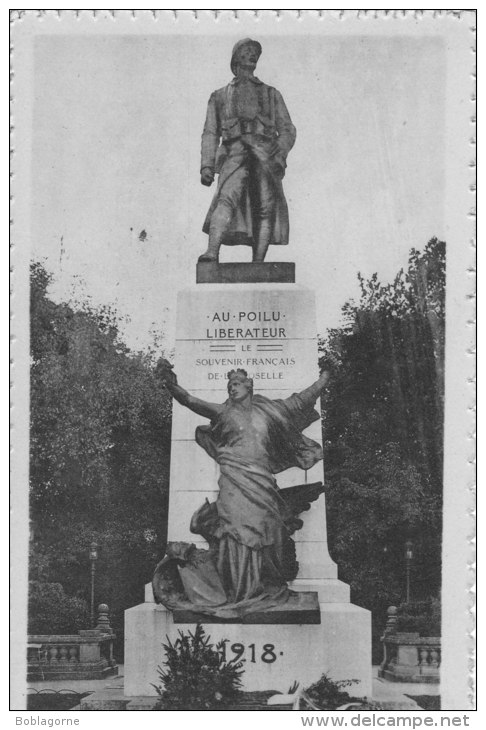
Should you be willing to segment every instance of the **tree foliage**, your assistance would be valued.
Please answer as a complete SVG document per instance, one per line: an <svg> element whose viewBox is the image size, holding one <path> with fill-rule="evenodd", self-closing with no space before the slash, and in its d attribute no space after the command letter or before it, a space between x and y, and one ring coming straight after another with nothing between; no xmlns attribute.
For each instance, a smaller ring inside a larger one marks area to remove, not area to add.
<svg viewBox="0 0 486 730"><path fill-rule="evenodd" d="M55 303L48 297L49 275L39 262L31 266L31 434L30 491L32 545L31 580L61 583L68 595L89 599L90 571L88 548L94 539L101 547L97 568L96 601L109 603L113 624L119 633L123 633L123 610L143 600L143 586L164 549L167 511L171 406L169 397L154 375L151 356L132 353L119 341L117 317L108 309L93 309L86 305L75 307Z"/></svg>
<svg viewBox="0 0 486 730"><path fill-rule="evenodd" d="M386 607L404 598L405 582L404 545L406 539L413 538L415 556L412 568L412 596L419 599L438 593L440 587L442 488L445 312L445 243L433 238L421 253L412 249L407 270L399 272L392 284L381 284L376 273L367 281L360 275L361 296L358 302L350 301L343 308L343 327L332 330L320 341L321 365L332 363L334 367L326 396L324 418L329 549L341 570L342 579L350 583L355 601L374 611L377 632L383 628Z"/></svg>
<svg viewBox="0 0 486 730"><path fill-rule="evenodd" d="M441 635L441 604L438 598L431 597L426 601L416 601L410 604L402 603L397 609L397 620L395 628L395 633L406 632L418 632L422 636L435 637Z"/></svg>
<svg viewBox="0 0 486 730"><path fill-rule="evenodd" d="M87 602L81 598L66 595L62 585L58 583L49 583L38 581L31 581L29 585L29 619L28 628L29 634L67 634L72 633L72 627L76 626L76 631L89 628L89 611Z"/></svg>

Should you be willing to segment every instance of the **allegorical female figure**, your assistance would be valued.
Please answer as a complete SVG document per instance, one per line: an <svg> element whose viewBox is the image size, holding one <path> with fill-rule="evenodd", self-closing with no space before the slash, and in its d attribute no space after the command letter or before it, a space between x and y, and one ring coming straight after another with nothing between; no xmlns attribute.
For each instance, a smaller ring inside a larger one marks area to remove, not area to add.
<svg viewBox="0 0 486 730"><path fill-rule="evenodd" d="M191 395L177 384L176 375L164 364L162 368L167 388L178 402L200 415L210 419L210 424L196 428L196 442L220 465L219 494L215 503L208 502L195 512L191 522L191 531L204 536L210 547L209 553L192 561L191 573L183 583L191 603L196 609L219 615L237 615L285 602L289 596L285 567L285 544L289 534L289 508L278 488L274 475L290 467L311 468L322 456L322 446L302 434L303 430L320 417L313 407L329 376L325 373L308 388L285 399L273 400L253 393L253 383L244 370L233 370L228 375L228 400L222 404L206 402ZM178 542L172 549L172 558L189 557Z"/></svg>

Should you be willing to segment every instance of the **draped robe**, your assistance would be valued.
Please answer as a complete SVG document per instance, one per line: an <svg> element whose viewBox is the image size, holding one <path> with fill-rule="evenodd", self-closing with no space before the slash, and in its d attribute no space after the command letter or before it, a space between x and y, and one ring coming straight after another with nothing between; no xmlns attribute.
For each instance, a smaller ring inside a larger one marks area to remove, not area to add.
<svg viewBox="0 0 486 730"><path fill-rule="evenodd" d="M185 551L185 565L179 565L179 572L190 606L201 612L226 617L237 616L285 602L289 595L283 566L283 544L289 533L284 520L289 516L287 507L279 492L274 475L290 467L311 468L322 456L322 446L302 434L302 430L320 417L313 407L316 394L312 387L284 400L271 400L259 395L253 396L249 409L229 399L210 424L196 428L196 441L220 465L219 493L215 503L208 502L196 511L191 521L191 531L203 535L210 545L209 553ZM159 599L172 609L177 602L159 594ZM177 605L187 607L187 600L179 598Z"/></svg>

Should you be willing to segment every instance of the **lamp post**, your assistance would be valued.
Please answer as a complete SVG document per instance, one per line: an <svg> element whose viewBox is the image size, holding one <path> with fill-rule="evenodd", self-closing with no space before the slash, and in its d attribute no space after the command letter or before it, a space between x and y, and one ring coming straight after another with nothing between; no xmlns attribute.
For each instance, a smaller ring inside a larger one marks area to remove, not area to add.
<svg viewBox="0 0 486 730"><path fill-rule="evenodd" d="M98 558L98 546L96 542L92 542L90 546L89 553L89 557L91 564L91 596L90 609L91 626L94 627L95 623L95 606L94 601L95 593L94 595L95 585L95 578L96 562Z"/></svg>
<svg viewBox="0 0 486 730"><path fill-rule="evenodd" d="M405 554L406 576L406 603L409 604L410 602L410 571L411 565L413 558L413 544L411 540L407 540L405 543Z"/></svg>

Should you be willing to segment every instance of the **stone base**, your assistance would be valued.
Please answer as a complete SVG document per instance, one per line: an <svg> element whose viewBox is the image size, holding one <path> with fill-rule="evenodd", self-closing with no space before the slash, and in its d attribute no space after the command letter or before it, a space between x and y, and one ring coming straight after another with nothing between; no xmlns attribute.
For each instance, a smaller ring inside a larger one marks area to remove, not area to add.
<svg viewBox="0 0 486 730"><path fill-rule="evenodd" d="M197 284L206 283L295 283L295 263L287 262L264 262L260 263L240 262L229 263L207 262L197 262L196 279Z"/></svg>
<svg viewBox="0 0 486 730"><path fill-rule="evenodd" d="M420 636L418 632L397 632L386 634L384 640L385 660L379 668L378 676L392 682L397 682L437 684L440 680L440 664L441 642L440 637L434 637Z"/></svg>
<svg viewBox="0 0 486 730"><path fill-rule="evenodd" d="M173 615L174 623L182 623L235 624L320 624L320 613L317 592L302 592L291 596L285 604L265 609L265 611L255 612L240 618L222 618L215 616L210 616L190 610L174 610Z"/></svg>
<svg viewBox="0 0 486 730"><path fill-rule="evenodd" d="M383 670L380 670L378 674L379 677L391 682L422 684L438 684L440 681L440 673L438 669L432 671L420 673L416 668L414 672L408 671L392 670L387 669Z"/></svg>
<svg viewBox="0 0 486 730"><path fill-rule="evenodd" d="M109 666L107 662L103 660L98 663L83 664L63 663L59 662L54 665L44 664L28 665L27 676L27 681L62 680L94 680L115 677L118 673L118 666Z"/></svg>
<svg viewBox="0 0 486 730"><path fill-rule="evenodd" d="M273 690L286 693L295 680L305 687L317 681L324 672L334 679L357 679L360 683L352 687L355 696L371 696L372 687L371 664L371 626L369 611L348 603L320 603L321 624L313 625L251 624L203 624L213 644L227 639L227 659L235 657L230 647L236 643L244 645L244 659L243 690L248 691ZM178 638L180 631L194 630L195 624L176 624L170 611L153 603L144 603L125 611L125 697L152 696L156 694L152 684L159 684L157 669L165 660L165 653L162 646L167 636L172 642Z"/></svg>

